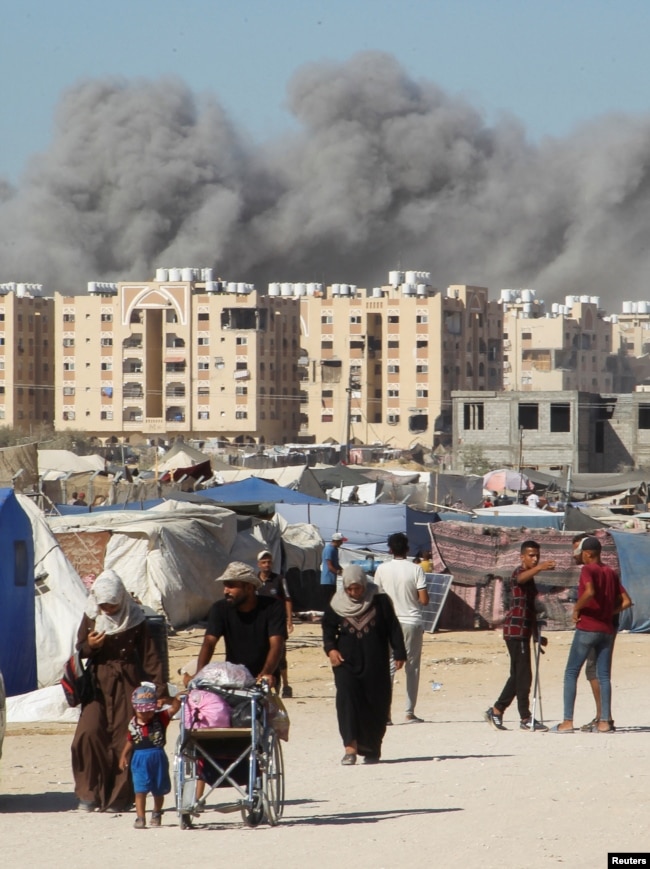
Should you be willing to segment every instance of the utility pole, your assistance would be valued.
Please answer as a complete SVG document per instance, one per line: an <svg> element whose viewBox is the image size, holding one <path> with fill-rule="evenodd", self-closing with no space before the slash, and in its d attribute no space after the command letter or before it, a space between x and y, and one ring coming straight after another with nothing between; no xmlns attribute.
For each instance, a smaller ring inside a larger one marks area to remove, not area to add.
<svg viewBox="0 0 650 869"><path fill-rule="evenodd" d="M344 456L342 460L345 464L349 463L350 455L351 425L351 412L352 390L352 383L350 378L346 390L347 396L346 419L346 432L344 450L343 449Z"/></svg>

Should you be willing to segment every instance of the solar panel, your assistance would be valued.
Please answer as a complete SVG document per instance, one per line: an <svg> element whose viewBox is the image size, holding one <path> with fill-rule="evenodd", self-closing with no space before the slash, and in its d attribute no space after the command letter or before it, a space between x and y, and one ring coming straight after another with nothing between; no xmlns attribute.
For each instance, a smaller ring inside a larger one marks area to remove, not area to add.
<svg viewBox="0 0 650 869"><path fill-rule="evenodd" d="M429 604L422 608L422 621L424 630L432 633L434 632L444 605L453 579L452 575L444 574L426 573L427 589L429 596Z"/></svg>

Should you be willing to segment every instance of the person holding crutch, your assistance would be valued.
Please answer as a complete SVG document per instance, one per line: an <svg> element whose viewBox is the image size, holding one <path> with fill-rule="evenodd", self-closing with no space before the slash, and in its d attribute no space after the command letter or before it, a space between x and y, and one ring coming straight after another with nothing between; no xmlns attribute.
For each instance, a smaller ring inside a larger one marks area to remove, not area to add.
<svg viewBox="0 0 650 869"><path fill-rule="evenodd" d="M544 731L548 729L541 721L533 720L530 707L530 692L532 680L531 654L530 641L532 636L536 642L538 638L538 627L535 609L535 599L538 593L534 580L538 573L555 568L555 561L540 562L540 544L533 540L525 540L520 547L520 564L513 573L510 582L511 601L506 613L503 627L504 637L510 658L510 673L499 698L484 714L484 718L495 730L507 730L503 723L503 715L516 696L520 718L520 730ZM540 646L548 644L545 637L540 639Z"/></svg>

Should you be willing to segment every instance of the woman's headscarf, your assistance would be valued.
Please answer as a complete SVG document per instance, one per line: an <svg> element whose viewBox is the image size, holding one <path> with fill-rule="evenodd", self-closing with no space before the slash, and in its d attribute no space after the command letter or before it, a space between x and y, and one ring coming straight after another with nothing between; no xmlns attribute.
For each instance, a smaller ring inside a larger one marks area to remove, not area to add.
<svg viewBox="0 0 650 869"><path fill-rule="evenodd" d="M349 619L355 619L363 616L371 606L375 595L378 591L377 585L370 581L360 565L348 565L342 570L343 588L335 593L331 601L332 608L337 615ZM360 601L352 600L346 592L346 588L354 584L358 584L364 586L364 594Z"/></svg>
<svg viewBox="0 0 650 869"><path fill-rule="evenodd" d="M96 579L90 590L85 610L86 615L90 618L95 620L95 627L96 631L108 634L116 634L134 627L146 619L143 611L126 589L119 575L113 570L104 570ZM100 608L101 604L119 605L119 609L112 615L103 612Z"/></svg>

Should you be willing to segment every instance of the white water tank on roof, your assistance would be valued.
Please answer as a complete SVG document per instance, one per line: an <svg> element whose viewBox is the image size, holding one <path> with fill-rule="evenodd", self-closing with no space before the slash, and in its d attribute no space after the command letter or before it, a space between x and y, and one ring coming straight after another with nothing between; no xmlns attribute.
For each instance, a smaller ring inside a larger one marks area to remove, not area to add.
<svg viewBox="0 0 650 869"><path fill-rule="evenodd" d="M237 291L237 282L229 281L227 284L226 288L228 293L236 293Z"/></svg>
<svg viewBox="0 0 650 869"><path fill-rule="evenodd" d="M307 295L309 296L313 296L317 290L318 285L314 282L309 282L307 285Z"/></svg>
<svg viewBox="0 0 650 869"><path fill-rule="evenodd" d="M350 285L350 295L352 296L356 296L358 291L358 286L356 285Z"/></svg>
<svg viewBox="0 0 650 869"><path fill-rule="evenodd" d="M521 299L523 303L531 303L534 297L534 292L530 289L521 289Z"/></svg>
<svg viewBox="0 0 650 869"><path fill-rule="evenodd" d="M625 314L630 314L634 311L632 307L633 303L630 301L623 301L622 304L622 313Z"/></svg>
<svg viewBox="0 0 650 869"><path fill-rule="evenodd" d="M281 292L281 286L279 282L271 282L268 286L268 295L275 297L280 296Z"/></svg>
<svg viewBox="0 0 650 869"><path fill-rule="evenodd" d="M294 284L294 295L297 297L301 297L306 296L307 292L307 285L303 282L298 282Z"/></svg>
<svg viewBox="0 0 650 869"><path fill-rule="evenodd" d="M206 282L214 280L214 268L203 268L200 270L201 280Z"/></svg>
<svg viewBox="0 0 650 869"><path fill-rule="evenodd" d="M169 269L169 282L177 282L181 281L182 277L181 269L174 267Z"/></svg>
<svg viewBox="0 0 650 869"><path fill-rule="evenodd" d="M281 282L281 297L289 297L293 295L293 282Z"/></svg>
<svg viewBox="0 0 650 869"><path fill-rule="evenodd" d="M374 287L372 290L372 297L375 298L382 298L383 296L383 291L381 287Z"/></svg>
<svg viewBox="0 0 650 869"><path fill-rule="evenodd" d="M155 282L167 282L169 278L168 277L168 268L157 268L155 275Z"/></svg>
<svg viewBox="0 0 650 869"><path fill-rule="evenodd" d="M579 298L580 303L585 304L589 304L592 298L588 295L581 295Z"/></svg>
<svg viewBox="0 0 650 869"><path fill-rule="evenodd" d="M427 285L423 283L419 283L416 287L416 295L422 297L426 297L428 294L428 289Z"/></svg>
<svg viewBox="0 0 650 869"><path fill-rule="evenodd" d="M416 271L410 270L405 272L404 279L404 283L411 284L415 285L418 280L418 275Z"/></svg>
<svg viewBox="0 0 650 869"><path fill-rule="evenodd" d="M551 307L551 311L553 315L557 315L559 313L559 309L560 307L558 303L552 303Z"/></svg>
<svg viewBox="0 0 650 869"><path fill-rule="evenodd" d="M390 271L388 283L392 286L396 288L402 283L403 279L403 272L399 271Z"/></svg>
<svg viewBox="0 0 650 869"><path fill-rule="evenodd" d="M337 298L340 294L341 287L340 283L334 283L331 286L332 297L337 296Z"/></svg>
<svg viewBox="0 0 650 869"><path fill-rule="evenodd" d="M211 280L205 280L205 289L206 293L217 293L219 288L219 282Z"/></svg>
<svg viewBox="0 0 650 869"><path fill-rule="evenodd" d="M590 298L590 302L600 308L600 297L598 296L591 296Z"/></svg>
<svg viewBox="0 0 650 869"><path fill-rule="evenodd" d="M511 289L501 289L500 294L500 301L503 303L511 303L513 294Z"/></svg>
<svg viewBox="0 0 650 869"><path fill-rule="evenodd" d="M647 314L650 309L650 304L646 301L638 301L637 304L637 313L642 314Z"/></svg>
<svg viewBox="0 0 650 869"><path fill-rule="evenodd" d="M346 284L341 284L340 287L340 292L341 296L348 297L350 296L350 285Z"/></svg>
<svg viewBox="0 0 650 869"><path fill-rule="evenodd" d="M25 283L20 282L22 283L17 283L16 288L16 296L21 298L25 296L26 294L26 287Z"/></svg>
<svg viewBox="0 0 650 869"><path fill-rule="evenodd" d="M406 282L402 284L402 294L405 296L414 296L416 293L416 286L411 283Z"/></svg>

